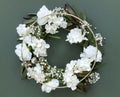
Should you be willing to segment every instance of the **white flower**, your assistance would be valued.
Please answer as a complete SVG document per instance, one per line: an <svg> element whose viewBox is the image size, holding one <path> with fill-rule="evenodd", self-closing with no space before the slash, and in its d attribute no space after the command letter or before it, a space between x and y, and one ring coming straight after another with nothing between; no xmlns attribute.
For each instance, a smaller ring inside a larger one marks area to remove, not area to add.
<svg viewBox="0 0 120 97"><path fill-rule="evenodd" d="M90 71L91 69L90 64L91 66L90 61L89 59L78 59L77 62L78 63L74 66L73 71L74 69L74 73L82 73L84 71Z"/></svg>
<svg viewBox="0 0 120 97"><path fill-rule="evenodd" d="M28 77L33 79L36 80L36 83L41 83L45 81L45 76L43 72L43 68L39 65L41 64L36 64L36 66L32 68L29 67L27 70L28 71L27 75Z"/></svg>
<svg viewBox="0 0 120 97"><path fill-rule="evenodd" d="M91 69L90 64L90 60L88 59L77 59L79 60L75 60L69 61L71 62L66 65L65 73L63 74L63 78L64 82L67 86L68 87L72 89L73 90L75 90L76 89L79 82L79 80L75 74L76 73L82 73L84 71L90 71Z"/></svg>
<svg viewBox="0 0 120 97"><path fill-rule="evenodd" d="M48 82L43 84L41 88L43 92L50 93L51 91L56 89L59 85L59 81L56 79L52 79L52 80Z"/></svg>
<svg viewBox="0 0 120 97"><path fill-rule="evenodd" d="M102 55L100 51L98 50L97 49L97 48L91 45L89 45L86 49L85 47L83 53L80 54L80 57L83 58L87 58L91 60L91 62L95 60L98 62L101 62L102 60ZM97 54L97 59L96 57Z"/></svg>
<svg viewBox="0 0 120 97"><path fill-rule="evenodd" d="M96 40L97 40L99 45L102 46L104 45L102 44L103 38L100 33L97 33L96 36Z"/></svg>
<svg viewBox="0 0 120 97"><path fill-rule="evenodd" d="M82 59L84 58L76 60L71 60L70 63L69 62L66 66L66 70L68 71L72 71L74 73L82 73L84 71L90 71L91 69L90 64L91 66L90 61L90 60L86 58L87 59Z"/></svg>
<svg viewBox="0 0 120 97"><path fill-rule="evenodd" d="M30 34L24 38L23 41L25 43L29 45L27 46L30 46L32 42L33 36L31 36ZM35 37L34 36L34 38L35 38Z"/></svg>
<svg viewBox="0 0 120 97"><path fill-rule="evenodd" d="M54 21L53 23L63 28L66 28L67 27L67 23L64 19L63 17L57 17Z"/></svg>
<svg viewBox="0 0 120 97"><path fill-rule="evenodd" d="M27 36L30 32L29 28L30 29L28 26L27 28L25 24L18 24L20 25L16 28L18 34L20 34L18 35L24 37Z"/></svg>
<svg viewBox="0 0 120 97"><path fill-rule="evenodd" d="M57 14L53 14L47 17L50 18L48 20L48 24L45 25L46 33L54 34L58 32L57 29L61 27L64 28L68 27L67 26L67 22L63 19L65 18L55 15Z"/></svg>
<svg viewBox="0 0 120 97"><path fill-rule="evenodd" d="M59 27L54 24L50 25L51 24L47 24L45 25L46 33L54 34L58 33L57 28Z"/></svg>
<svg viewBox="0 0 120 97"><path fill-rule="evenodd" d="M31 46L34 51L34 53L33 51L34 55L38 56L36 57L43 56L47 56L47 49L51 46L45 42L46 41L42 39L38 39L34 36L29 35L28 37L27 35L23 41L27 44L29 45L27 46Z"/></svg>
<svg viewBox="0 0 120 97"><path fill-rule="evenodd" d="M82 30L78 28L75 28L71 30L70 33L68 33L66 41L69 41L70 44L75 43L80 43L84 40L87 40L86 36L85 38L85 33L82 33Z"/></svg>
<svg viewBox="0 0 120 97"><path fill-rule="evenodd" d="M60 27L65 28L67 27L67 23L63 17L61 16L57 16L55 13L49 16L47 17L49 17L48 22L48 24L53 24L59 27L58 28Z"/></svg>
<svg viewBox="0 0 120 97"><path fill-rule="evenodd" d="M69 62L66 66L66 70L73 71L74 66L78 63L77 62L76 60L71 60L70 63Z"/></svg>
<svg viewBox="0 0 120 97"><path fill-rule="evenodd" d="M97 82L100 78L100 74L96 72L92 73L89 75L88 82L91 84L93 84Z"/></svg>
<svg viewBox="0 0 120 97"><path fill-rule="evenodd" d="M48 16L48 24L54 23L56 21L57 17L58 16L54 13Z"/></svg>
<svg viewBox="0 0 120 97"><path fill-rule="evenodd" d="M24 43L25 42L30 46L32 46L33 50L38 46L36 45L40 45L38 43L40 39L39 39L34 36L30 35L24 39Z"/></svg>
<svg viewBox="0 0 120 97"><path fill-rule="evenodd" d="M27 47L25 43L20 44L16 45L16 47L15 52L17 56L18 56L21 61L30 61L32 56L32 54Z"/></svg>
<svg viewBox="0 0 120 97"><path fill-rule="evenodd" d="M55 7L53 11L56 12L60 12L61 10L65 10L63 8L59 7Z"/></svg>
<svg viewBox="0 0 120 97"><path fill-rule="evenodd" d="M71 90L75 90L76 89L79 82L79 81L76 75L75 74L74 76L72 71L67 71L67 69L63 75L64 81L66 83L67 87L73 89Z"/></svg>
<svg viewBox="0 0 120 97"><path fill-rule="evenodd" d="M47 43L42 39L39 40L32 43L34 44L32 45L34 49L34 51L33 53L38 57L41 56L47 56L47 49L51 46L49 44L45 44ZM35 47L36 48L34 48L34 47Z"/></svg>
<svg viewBox="0 0 120 97"><path fill-rule="evenodd" d="M40 9L37 13L37 17L38 17L37 21L39 25L43 25L47 23L48 19L48 16L46 16L52 13L52 11L48 10L46 6L44 4L41 9L40 7Z"/></svg>
<svg viewBox="0 0 120 97"><path fill-rule="evenodd" d="M70 82L71 80L71 76L75 75L74 74L72 70L65 70L65 73L63 73L64 81L66 83Z"/></svg>

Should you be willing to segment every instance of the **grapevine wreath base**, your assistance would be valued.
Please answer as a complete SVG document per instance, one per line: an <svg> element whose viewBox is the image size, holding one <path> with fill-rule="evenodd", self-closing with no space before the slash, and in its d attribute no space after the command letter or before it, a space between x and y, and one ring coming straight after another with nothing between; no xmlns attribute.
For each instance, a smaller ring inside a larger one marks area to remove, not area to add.
<svg viewBox="0 0 120 97"><path fill-rule="evenodd" d="M52 10L48 10L48 9L45 5L41 7L37 14L28 14L28 16L23 18L25 19L24 24L18 24L20 25L16 28L18 34L20 38L19 39L20 43L16 46L15 52L16 54L19 58L21 62L22 70L22 77L30 79L34 79L35 81L41 85L41 88L43 92L47 92L48 93L57 88L71 88L71 90L75 90L77 89L82 90L86 89L84 88L89 85L94 83L100 79L99 73L95 72L95 67L101 63L102 59L102 54L100 50L99 49L102 45L102 41L103 39L100 33L94 34L94 33L91 27L92 27L86 20L84 16L75 12L72 7L67 4L66 4L64 8L56 8ZM54 34L58 33L62 33L58 30L63 29L64 29L70 32L67 34L65 42L69 42L71 46L73 44L79 44L83 49L81 50L83 50L80 54L80 58L75 60L71 60L68 64L66 64L65 68L57 68L56 66L52 67L48 62L46 58L47 56L47 51L50 47L50 46L47 42L46 44L46 39L47 37L54 38L60 38Z"/></svg>

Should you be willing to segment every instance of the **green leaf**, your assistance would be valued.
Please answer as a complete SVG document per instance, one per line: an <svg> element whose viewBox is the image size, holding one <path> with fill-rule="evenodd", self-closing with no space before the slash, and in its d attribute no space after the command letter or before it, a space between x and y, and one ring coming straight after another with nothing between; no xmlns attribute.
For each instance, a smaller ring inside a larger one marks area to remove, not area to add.
<svg viewBox="0 0 120 97"><path fill-rule="evenodd" d="M79 23L78 19L68 16L65 16L65 18L68 23L69 24L67 28L75 27L81 24Z"/></svg>
<svg viewBox="0 0 120 97"><path fill-rule="evenodd" d="M29 13L28 16L32 17L37 16L36 13Z"/></svg>
<svg viewBox="0 0 120 97"><path fill-rule="evenodd" d="M37 20L37 18L36 14L32 13L28 14L27 16L23 17L24 21L24 23L28 25L33 23L33 22Z"/></svg>
<svg viewBox="0 0 120 97"><path fill-rule="evenodd" d="M52 35L48 35L48 37L56 39L62 39L58 36Z"/></svg>
<svg viewBox="0 0 120 97"><path fill-rule="evenodd" d="M33 51L32 46L28 46L29 51L32 52Z"/></svg>
<svg viewBox="0 0 120 97"><path fill-rule="evenodd" d="M27 71L25 67L23 66L21 66L21 77L22 79L26 78L27 74Z"/></svg>
<svg viewBox="0 0 120 97"><path fill-rule="evenodd" d="M64 8L66 12L67 12L71 14L76 15L76 13L74 9L68 4L65 4Z"/></svg>
<svg viewBox="0 0 120 97"><path fill-rule="evenodd" d="M67 13L74 15L78 17L79 16L76 10L72 8L69 4L65 4L65 7L64 8ZM68 21L73 21L71 22L78 25L79 22L77 21L79 20L73 17L67 17L68 19Z"/></svg>
<svg viewBox="0 0 120 97"><path fill-rule="evenodd" d="M69 4L65 4L65 7L64 8L66 11L67 12L74 15L79 17L80 19L85 20L86 20L86 17L84 13L82 12L79 13L77 10L78 9L72 8Z"/></svg>
<svg viewBox="0 0 120 97"><path fill-rule="evenodd" d="M30 24L31 24L37 20L37 17L33 17L29 19L26 19L25 18L24 23L29 25Z"/></svg>
<svg viewBox="0 0 120 97"><path fill-rule="evenodd" d="M27 15L28 16L23 17L23 19L28 20L32 19L33 17L37 17L36 14L31 13Z"/></svg>

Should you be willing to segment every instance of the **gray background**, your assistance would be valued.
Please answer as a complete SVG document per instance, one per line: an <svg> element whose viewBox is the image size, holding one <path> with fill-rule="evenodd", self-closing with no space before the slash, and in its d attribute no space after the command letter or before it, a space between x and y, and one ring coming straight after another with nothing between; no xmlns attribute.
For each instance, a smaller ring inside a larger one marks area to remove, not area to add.
<svg viewBox="0 0 120 97"><path fill-rule="evenodd" d="M97 27L97 32L100 32L106 39L104 47L105 52L104 59L105 66L99 69L99 71L101 74L101 79L86 92L88 93L82 93L82 94L76 91L73 92L69 89L58 89L50 93L51 94L42 93L40 87L34 81L30 80L21 80L20 75L20 63L17 56L16 56L14 52L15 46L18 42L15 40L19 37L18 36L16 32L16 28L20 22L21 24L22 22L22 17L29 13L33 12L37 12L41 6L45 4L50 10L56 6L63 6L66 2L62 0L0 0L0 97L67 97L116 97L120 97L120 75L119 77L120 71L120 66L119 62L120 54L120 31L119 33L120 25L120 0L67 0L65 1L71 4L71 5L80 11L82 11L87 14L88 18L88 19L91 23ZM61 53L61 51L63 55L66 48L66 44L62 46L61 47L60 52L56 51L55 55L61 56L59 57L53 57L54 59L55 64L59 64L64 58L59 53ZM62 62L65 63L65 60ZM71 48L71 50L73 49L75 48ZM69 49L68 52L69 54Z"/></svg>

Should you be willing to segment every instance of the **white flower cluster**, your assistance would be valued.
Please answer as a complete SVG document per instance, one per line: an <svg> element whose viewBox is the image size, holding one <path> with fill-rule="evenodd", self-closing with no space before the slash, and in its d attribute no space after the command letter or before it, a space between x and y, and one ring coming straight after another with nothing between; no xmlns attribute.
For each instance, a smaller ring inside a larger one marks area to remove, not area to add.
<svg viewBox="0 0 120 97"><path fill-rule="evenodd" d="M102 42L103 40L103 38L100 33L97 33L96 35L96 39L99 43L100 46L103 46Z"/></svg>
<svg viewBox="0 0 120 97"><path fill-rule="evenodd" d="M101 62L102 58L102 55L100 51L99 52L99 49L97 53L97 48L93 46L89 45L91 46L88 46L86 49L85 47L83 53L80 54L81 59L75 60L71 60L70 63L67 64L66 67L64 75L63 73L64 81L67 85L67 87L72 88L70 89L75 90L79 82L79 80L75 74L78 73L82 73L84 71L91 71L91 62L95 61L96 60L97 62Z"/></svg>
<svg viewBox="0 0 120 97"><path fill-rule="evenodd" d="M61 27L62 28L66 28L67 27L67 23L64 19L64 18L60 16L56 16L58 15L54 13L53 15L53 11L47 9L46 6L44 6L41 8L40 9L37 14L38 20L37 21L39 25L42 25L47 24L45 25L46 33L54 34L59 32L56 30Z"/></svg>
<svg viewBox="0 0 120 97"><path fill-rule="evenodd" d="M32 54L27 47L25 43L21 44L23 43L21 43L17 45L15 51L16 55L18 56L21 61L30 61L32 56Z"/></svg>
<svg viewBox="0 0 120 97"><path fill-rule="evenodd" d="M18 35L19 33L19 37L20 35L22 40L23 38L21 37L24 37L30 34L30 27L26 27L26 25L24 24L18 24L20 25L16 28Z"/></svg>
<svg viewBox="0 0 120 97"><path fill-rule="evenodd" d="M35 55L37 56L35 57L43 56L47 56L47 52L45 51L51 46L48 44L46 44L45 40L36 38L36 37L31 35L30 32L30 28L25 26L25 24L21 24L17 27L17 31L18 33L21 37L25 37L23 38L22 39L23 43L17 45L16 48L15 52L19 57L21 61L25 60L23 61L29 61L31 58L32 54L29 50L29 49L27 48L31 46L34 52L32 53ZM21 32L20 30L21 28Z"/></svg>
<svg viewBox="0 0 120 97"><path fill-rule="evenodd" d="M82 73L84 71L90 71L91 69L90 65L91 65L89 60L87 59L77 59L79 60L75 60L69 61L71 62L66 65L65 73L63 74L64 80L64 81L67 85L67 87L72 88L70 89L75 90L76 89L79 82L79 80L75 74L80 73Z"/></svg>
<svg viewBox="0 0 120 97"><path fill-rule="evenodd" d="M66 41L69 41L70 44L75 43L80 43L84 40L88 40L85 36L86 33L84 32L82 32L82 30L78 28L73 28L75 29L70 30L70 33L68 33Z"/></svg>
<svg viewBox="0 0 120 97"><path fill-rule="evenodd" d="M27 71L28 71L27 76L31 79L37 80L36 81L36 83L42 83L42 88L41 86L42 91L47 93L51 92L51 91L56 89L59 85L59 81L56 79L52 79L51 81L44 83L45 79L45 76L44 71L42 65L41 67L39 63L37 64L36 65L36 66L32 68L28 68Z"/></svg>
<svg viewBox="0 0 120 97"><path fill-rule="evenodd" d="M37 13L37 17L38 17L37 21L39 25L43 25L47 23L48 19L49 19L47 15L49 15L53 12L52 11L47 9L46 6L42 6L38 12Z"/></svg>
<svg viewBox="0 0 120 97"><path fill-rule="evenodd" d="M77 84L78 86L79 80L76 75L73 75L73 72L68 70L67 69L63 75L64 79L64 83L68 86L66 87L73 89L71 90L75 90L77 87L76 88Z"/></svg>
<svg viewBox="0 0 120 97"><path fill-rule="evenodd" d="M59 81L56 79L52 79L52 80L48 82L43 84L41 88L43 92L50 93L51 91L56 89L59 85Z"/></svg>
<svg viewBox="0 0 120 97"><path fill-rule="evenodd" d="M89 75L88 83L89 82L91 84L93 84L97 82L100 78L100 74L96 72L92 73Z"/></svg>
<svg viewBox="0 0 120 97"><path fill-rule="evenodd" d="M36 66L32 68L29 67L27 70L28 71L27 76L30 78L35 79L37 83L43 83L45 80L45 76L43 71L43 67L39 65L41 64L38 64L40 63L36 64Z"/></svg>
<svg viewBox="0 0 120 97"><path fill-rule="evenodd" d="M102 53L95 47L91 45L89 45L86 49L85 47L83 53L80 54L80 57L86 59L86 58L90 60L90 62L93 62L95 60L97 62L101 62L102 60Z"/></svg>
<svg viewBox="0 0 120 97"><path fill-rule="evenodd" d="M36 57L43 56L47 56L47 52L45 51L51 46L48 44L46 44L45 40L41 39L38 39L34 36L28 35L30 36L27 36L24 40L24 42L28 44L30 46L31 46L34 51L34 53L33 51L34 55L38 56Z"/></svg>

